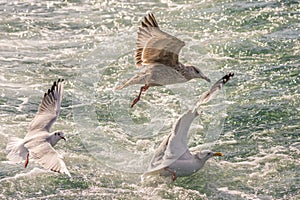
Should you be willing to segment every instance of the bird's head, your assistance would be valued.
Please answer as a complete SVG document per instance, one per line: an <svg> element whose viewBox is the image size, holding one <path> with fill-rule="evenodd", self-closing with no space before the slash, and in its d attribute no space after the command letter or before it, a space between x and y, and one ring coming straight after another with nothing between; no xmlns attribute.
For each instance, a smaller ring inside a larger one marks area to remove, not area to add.
<svg viewBox="0 0 300 200"><path fill-rule="evenodd" d="M196 157L200 160L201 160L205 161L214 156L222 156L224 155L220 152L214 152L210 150L203 150L199 152L196 154Z"/></svg>
<svg viewBox="0 0 300 200"><path fill-rule="evenodd" d="M66 141L66 137L65 139L64 134L62 131L56 131L52 133L50 137L50 142L53 147L58 141L62 139Z"/></svg>
<svg viewBox="0 0 300 200"><path fill-rule="evenodd" d="M208 77L204 75L200 69L194 66L186 66L188 70L190 75L191 75L191 78L201 78L209 82L211 82L211 81Z"/></svg>

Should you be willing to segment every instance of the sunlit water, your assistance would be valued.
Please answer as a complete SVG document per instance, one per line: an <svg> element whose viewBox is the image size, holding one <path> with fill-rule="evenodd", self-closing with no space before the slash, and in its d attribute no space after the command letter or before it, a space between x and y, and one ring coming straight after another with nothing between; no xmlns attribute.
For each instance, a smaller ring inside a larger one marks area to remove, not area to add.
<svg viewBox="0 0 300 200"><path fill-rule="evenodd" d="M299 199L300 149L299 133L300 129L299 101L300 95L300 21L300 5L298 1L221 1L189 1L134 2L104 1L54 1L0 2L0 116L0 199L84 199ZM203 81L194 80L187 83L149 89L135 108L130 109L129 105L138 92L140 86L132 86L117 92L113 90L116 85L137 72L134 63L135 39L140 20L148 12L154 13L161 29L183 40L186 44L180 56L182 62L199 66L214 82L226 73L234 72L235 76L215 99L203 107L203 114L194 121L190 131L189 146L194 150L207 148L223 152L225 157L208 160L204 168L192 176L178 179L172 184L165 178L157 177L143 184L139 178L145 170L155 150L165 136L170 132L175 121L182 113L193 106L210 84ZM31 161L27 169L7 162L5 149L9 136L24 137L29 124L35 114L43 94L57 78L65 78L65 92L60 116L53 129L63 129L69 141L60 143L55 147L63 156L73 178L45 171Z"/></svg>

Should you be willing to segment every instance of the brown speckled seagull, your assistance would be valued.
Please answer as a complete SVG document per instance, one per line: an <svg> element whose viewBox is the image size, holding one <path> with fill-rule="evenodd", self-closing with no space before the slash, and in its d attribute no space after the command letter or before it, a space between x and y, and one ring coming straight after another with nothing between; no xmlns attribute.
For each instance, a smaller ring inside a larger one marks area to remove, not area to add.
<svg viewBox="0 0 300 200"><path fill-rule="evenodd" d="M137 84L146 84L141 87L138 97L134 99L133 103L131 105L132 108L140 99L141 94L150 87L155 86L159 86L178 83L183 83L195 78L202 78L209 82L211 80L203 74L196 66L187 66L179 62L178 57L180 50L185 44L183 41L160 30L157 22L153 14L149 13L143 20L139 28L136 46L137 48L135 55L136 63L136 67L144 67L144 70L136 74L136 75L117 86L116 90L122 89L130 85Z"/></svg>

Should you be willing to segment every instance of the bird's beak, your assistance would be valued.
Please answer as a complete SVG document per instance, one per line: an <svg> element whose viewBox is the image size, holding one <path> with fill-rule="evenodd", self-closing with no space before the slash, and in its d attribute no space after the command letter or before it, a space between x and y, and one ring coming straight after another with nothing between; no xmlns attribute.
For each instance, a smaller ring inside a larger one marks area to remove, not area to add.
<svg viewBox="0 0 300 200"><path fill-rule="evenodd" d="M221 152L217 152L212 155L214 156L224 156Z"/></svg>
<svg viewBox="0 0 300 200"><path fill-rule="evenodd" d="M61 135L61 139L65 140L66 142L66 138L62 136Z"/></svg>
<svg viewBox="0 0 300 200"><path fill-rule="evenodd" d="M203 79L207 81L207 82L211 82L211 81L205 74L204 76L204 72L203 74L200 70L198 76L198 77Z"/></svg>
<svg viewBox="0 0 300 200"><path fill-rule="evenodd" d="M208 82L211 82L211 80L207 77L203 75L202 78Z"/></svg>

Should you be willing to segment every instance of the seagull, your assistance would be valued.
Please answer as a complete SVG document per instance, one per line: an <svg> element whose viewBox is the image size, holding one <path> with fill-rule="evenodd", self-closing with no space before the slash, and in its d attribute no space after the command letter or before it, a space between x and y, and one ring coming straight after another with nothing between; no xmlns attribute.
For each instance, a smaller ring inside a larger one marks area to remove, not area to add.
<svg viewBox="0 0 300 200"><path fill-rule="evenodd" d="M195 78L201 78L209 82L211 80L201 72L197 67L183 64L179 62L178 57L181 49L185 44L184 42L173 36L161 31L153 14L151 13L144 17L138 32L135 57L137 67L143 67L144 70L136 74L136 75L120 84L114 89L120 90L130 85L137 84L146 84L141 87L138 97L134 99L133 103L131 105L132 108L140 99L142 92L144 92L150 87L155 86L159 86L178 83L183 83Z"/></svg>
<svg viewBox="0 0 300 200"><path fill-rule="evenodd" d="M56 172L60 173L64 173L71 177L71 176L63 160L63 158L53 147L62 139L66 141L63 131L55 131L51 133L49 132L51 127L58 117L60 112L60 110L63 94L63 79L59 79L53 83L52 87L45 93L41 103L38 108L38 111L36 115L29 125L29 130L24 139L16 138L18 137L12 137L9 142L6 148L8 153L7 158L11 161L15 163L23 162L21 161L25 160L24 168L26 168L29 162L29 156L46 169Z"/></svg>
<svg viewBox="0 0 300 200"><path fill-rule="evenodd" d="M234 75L233 73L229 73L222 78L218 81L206 92L202 95L199 101L196 105L195 108L186 112L181 116L179 118L176 123L173 131L165 138L156 151L151 161L147 171L142 175L142 179L147 176L157 174L159 174L163 176L167 176L171 175L173 181L175 181L178 176L188 176L196 172L201 169L204 165L206 161L214 156L223 156L222 152L214 152L210 150L203 150L193 155L189 150L187 144L187 135L192 122L199 114L197 110L201 105L208 102L218 90L220 90L224 84L230 80Z"/></svg>

